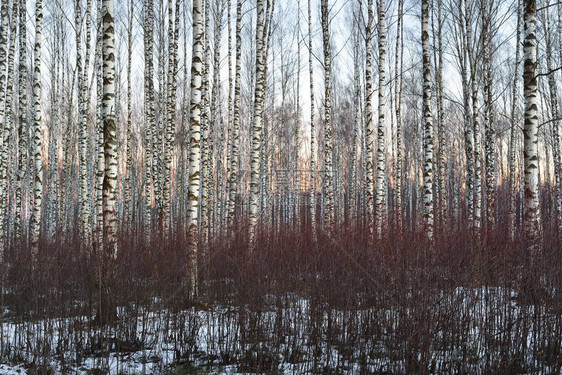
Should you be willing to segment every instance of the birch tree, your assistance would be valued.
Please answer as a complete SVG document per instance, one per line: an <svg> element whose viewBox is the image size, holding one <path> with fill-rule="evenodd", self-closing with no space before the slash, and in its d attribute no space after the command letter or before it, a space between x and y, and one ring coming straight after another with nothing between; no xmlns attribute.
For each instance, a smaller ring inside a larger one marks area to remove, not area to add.
<svg viewBox="0 0 562 375"><path fill-rule="evenodd" d="M308 43L309 57L308 62L310 86L310 176L311 183L310 202L310 217L312 237L314 243L317 240L316 229L316 157L317 152L316 137L316 132L314 119L314 110L315 112L314 104L315 100L314 89L313 66L312 35L312 15L311 0L308 0Z"/></svg>
<svg viewBox="0 0 562 375"><path fill-rule="evenodd" d="M524 30L523 53L524 64L523 75L524 97L524 210L524 237L527 248L532 256L536 256L540 250L540 218L539 195L539 176L538 133L538 113L537 84L536 70L537 60L536 19L536 0L524 0Z"/></svg>
<svg viewBox="0 0 562 375"><path fill-rule="evenodd" d="M170 231L171 209L171 170L173 151L174 131L175 133L174 125L175 105L174 78L176 74L175 69L175 61L176 57L175 48L175 38L173 12L173 4L172 0L168 0L168 51L169 59L168 63L167 94L167 118L165 130L165 152L164 175L164 181L162 189L163 199L162 219L163 225L164 236L168 236Z"/></svg>
<svg viewBox="0 0 562 375"><path fill-rule="evenodd" d="M326 228L329 233L333 230L335 216L334 197L333 147L333 139L332 118L331 77L331 67L332 59L331 54L330 31L330 24L328 0L321 0L321 18L324 56L323 60L324 66L324 82L325 86L324 107L324 170L325 213L324 222Z"/></svg>
<svg viewBox="0 0 562 375"><path fill-rule="evenodd" d="M192 5L193 35L192 50L191 73L190 125L189 163L188 216L188 266L189 294L191 298L196 298L198 288L197 283L198 277L197 258L198 236L198 225L200 182L201 138L200 128L201 114L202 79L203 69L203 0L194 0Z"/></svg>
<svg viewBox="0 0 562 375"><path fill-rule="evenodd" d="M437 167L439 196L438 197L438 221L442 228L446 225L447 205L447 199L446 174L445 170L446 164L445 149L446 135L444 122L445 118L444 104L443 99L444 95L443 78L443 27L442 0L437 0L437 59L436 63L437 97L436 103L437 105L437 120L438 144Z"/></svg>
<svg viewBox="0 0 562 375"><path fill-rule="evenodd" d="M103 205L103 184L105 172L104 137L104 126L102 113L103 93L103 87L102 36L103 30L100 28L97 39L96 64L96 89L97 99L96 112L95 147L96 151L95 162L95 199L94 210L96 221L95 233L94 238L96 251L102 251L103 247L104 220ZM98 7L98 15L101 19L102 9L102 4L100 0Z"/></svg>
<svg viewBox="0 0 562 375"><path fill-rule="evenodd" d="M468 65L470 68L470 89L472 109L472 115L471 120L474 139L474 213L473 223L475 230L475 235L478 242L481 235L482 211L482 139L480 119L480 108L478 102L478 89L477 68L478 56L474 49L473 34L473 23L472 19L473 5L469 1L465 1L466 42L468 59Z"/></svg>
<svg viewBox="0 0 562 375"><path fill-rule="evenodd" d="M402 209L402 122L402 99L403 77L403 53L404 49L403 26L403 9L404 1L400 0L398 2L398 10L395 61L395 73L396 77L395 82L395 94L396 138L396 193L396 206L395 204L397 228L401 232L403 223Z"/></svg>
<svg viewBox="0 0 562 375"><path fill-rule="evenodd" d="M239 164L239 145L240 141L239 137L240 129L241 83L241 76L242 24L242 0L237 0L236 13L235 39L236 37L235 68L233 110L233 118L231 142L232 144L230 162L229 189L228 216L228 224L231 231L233 229L235 216L237 187Z"/></svg>
<svg viewBox="0 0 562 375"><path fill-rule="evenodd" d="M519 77L520 51L521 25L521 0L517 0L517 11L516 34L514 74L512 86L511 126L510 133L509 158L509 185L510 193L508 217L509 236L512 241L515 240L516 228L516 215L517 193L515 188L516 168L516 130L517 124L515 119L517 106L517 97Z"/></svg>
<svg viewBox="0 0 562 375"><path fill-rule="evenodd" d="M493 99L494 94L493 87L493 68L492 64L493 60L492 31L492 13L495 5L493 1L487 1L482 3L481 7L482 17L482 28L484 83L484 113L485 133L486 187L487 212L486 215L488 232L491 232L495 226L496 196L496 185L497 187L496 172L495 141L495 117Z"/></svg>
<svg viewBox="0 0 562 375"><path fill-rule="evenodd" d="M365 107L366 115L365 130L366 148L365 152L366 168L366 217L369 236L371 240L374 233L375 220L374 219L374 162L373 158L375 137L374 130L372 95L373 95L372 60L372 39L374 19L373 10L373 0L367 0L367 11L368 17L365 31L366 55L365 90L366 90L365 97L366 103Z"/></svg>
<svg viewBox="0 0 562 375"><path fill-rule="evenodd" d="M265 17L264 0L257 0L256 50L255 69L254 113L253 123L251 133L251 150L250 161L251 165L250 188L249 229L249 242L251 251L255 247L256 239L256 231L258 223L259 204L260 196L260 162L263 128L261 117L264 99L264 70L265 66L264 57L264 21Z"/></svg>
<svg viewBox="0 0 562 375"><path fill-rule="evenodd" d="M209 238L209 207L208 203L210 191L209 184L212 158L210 157L212 152L209 120L210 116L210 85L209 81L210 69L210 56L211 52L210 45L210 0L205 0L204 7L204 51L202 91L201 135L202 137L201 170L200 203L200 235L199 242L203 260L207 260L207 253Z"/></svg>
<svg viewBox="0 0 562 375"><path fill-rule="evenodd" d="M467 29L471 27L468 21L468 11L467 0L458 3L459 19L459 23L457 31L457 38L460 39L457 43L457 51L461 68L464 120L465 135L466 173L466 202L468 223L470 227L474 227L474 140L472 122L472 114L469 73L470 66L468 45L471 43Z"/></svg>
<svg viewBox="0 0 562 375"><path fill-rule="evenodd" d="M41 126L42 119L41 102L41 59L42 29L43 9L42 0L37 0L35 14L35 34L34 57L33 82L34 121L33 130L34 170L34 196L33 209L30 224L32 264L34 270L37 266L37 257L38 253L41 224L41 211L43 192L43 176L42 153L42 138L43 138Z"/></svg>
<svg viewBox="0 0 562 375"><path fill-rule="evenodd" d="M26 170L27 158L27 125L27 52L27 29L26 16L27 12L26 5L26 0L21 0L20 4L19 19L19 62L18 69L19 75L18 79L19 87L19 106L18 143L18 168L16 185L14 223L14 234L16 243L22 242L22 200Z"/></svg>
<svg viewBox="0 0 562 375"><path fill-rule="evenodd" d="M424 123L423 140L424 153L423 170L423 196L424 216L426 228L426 235L431 244L434 239L433 229L434 225L433 182L434 175L433 170L434 147L433 140L433 122L431 106L431 67L430 54L429 31L429 0L422 0L421 7L421 33L423 56L422 62L423 76L423 119Z"/></svg>
<svg viewBox="0 0 562 375"><path fill-rule="evenodd" d="M115 116L115 78L114 33L114 4L113 0L103 0L102 16L103 24L103 39L102 57L103 65L103 87L102 110L104 137L104 151L105 167L103 185L103 224L104 236L103 240L106 253L110 259L114 259L117 254L117 235L116 201L117 169L117 146Z"/></svg>
<svg viewBox="0 0 562 375"><path fill-rule="evenodd" d="M293 204L295 217L294 218L294 224L293 228L297 228L300 224L300 207L299 203L300 199L299 176L300 139L301 121L302 116L301 109L300 93L301 59L301 47L300 20L301 4L299 0L297 2L297 31L296 35L297 43L297 60L296 97L296 121L294 133L295 133L294 169L294 190L292 193L294 196Z"/></svg>
<svg viewBox="0 0 562 375"><path fill-rule="evenodd" d="M132 229L133 219L133 209L134 205L132 201L131 188L132 178L132 167L133 163L132 156L132 135L133 131L132 126L132 79L131 75L132 71L133 30L134 0L129 1L128 18L127 51L127 109L126 148L126 174L124 188L124 204L125 204L123 217L126 223L127 229Z"/></svg>
<svg viewBox="0 0 562 375"><path fill-rule="evenodd" d="M8 140L6 136L11 130L7 124L5 110L5 96L6 72L8 56L7 50L8 46L9 15L8 2L3 1L0 8L1 14L1 23L2 29L0 32L0 131L2 152L0 155L0 240L0 267L3 267L3 263L6 237L5 234L5 198L7 195L5 191L7 185L6 178L5 165L7 165L5 149L6 149ZM0 282L4 279L0 276Z"/></svg>
<svg viewBox="0 0 562 375"><path fill-rule="evenodd" d="M82 19L81 0L76 0L75 4L76 42L76 66L78 89L78 102L79 130L80 137L79 152L80 188L80 206L79 210L80 222L80 233L83 240L87 242L91 235L91 218L89 193L87 164L88 156L88 129L86 99L86 95L88 83L88 66L82 62Z"/></svg>
<svg viewBox="0 0 562 375"><path fill-rule="evenodd" d="M52 22L53 28L52 48L50 72L50 76L51 86L49 95L50 101L49 138L48 162L45 195L46 199L45 216L42 220L47 222L46 234L46 238L53 238L59 224L59 214L58 210L60 198L59 179L59 157L58 153L59 141L59 136L62 128L60 122L60 70L60 51L62 43L59 39L60 29L60 16L55 16Z"/></svg>
<svg viewBox="0 0 562 375"><path fill-rule="evenodd" d="M378 46L379 58L378 69L379 73L378 96L378 117L379 115L377 130L377 164L376 187L376 195L375 199L376 207L376 220L377 236L379 240L382 237L383 227L387 217L386 206L386 160L385 137L385 129L386 123L385 119L386 113L385 103L386 99L385 89L386 85L386 12L384 0L378 0L378 33L379 39Z"/></svg>
<svg viewBox="0 0 562 375"><path fill-rule="evenodd" d="M209 187L209 206L208 204L210 226L209 231L212 236L215 231L215 214L219 212L215 209L216 204L221 198L223 175L222 171L223 161L222 155L223 155L222 146L224 137L221 98L221 74L220 76L221 55L220 51L222 38L224 6L224 0L215 2L214 12L213 59L213 75L211 97L211 103L209 121L209 143L210 147L209 162L215 161L209 164L208 177L211 183ZM215 156L213 144L214 144L215 138L218 145ZM215 131L218 135L214 136ZM216 184L217 189L213 188Z"/></svg>
<svg viewBox="0 0 562 375"><path fill-rule="evenodd" d="M355 97L354 112L353 142L352 149L352 153L350 165L349 200L350 211L349 220L352 225L357 225L358 210L357 209L358 196L357 171L357 160L360 136L359 138L360 125L362 125L361 116L361 107L360 102L362 86L360 80L361 76L360 59L360 42L359 19L362 12L362 2L360 2L358 12L353 14L353 36L354 40L353 51L353 70L354 76L353 81Z"/></svg>
<svg viewBox="0 0 562 375"><path fill-rule="evenodd" d="M555 186L555 207L557 230L560 235L562 232L562 183L561 179L562 163L560 152L560 116L559 103L558 88L554 72L553 57L553 43L552 32L549 13L544 11L543 16L545 27L546 66L548 74L548 84L550 104L550 110L552 121L552 143L554 164Z"/></svg>
<svg viewBox="0 0 562 375"><path fill-rule="evenodd" d="M154 17L153 0L144 0L144 57L145 61L144 82L144 97L145 101L144 105L145 123L146 130L145 139L145 174L144 189L145 201L144 224L145 234L150 241L152 226L152 182L153 178L152 173L152 147L153 129L155 128L154 107L154 88L153 77L154 73L153 62L153 31Z"/></svg>
<svg viewBox="0 0 562 375"><path fill-rule="evenodd" d="M227 0L227 45L228 55L227 59L228 67L228 91L227 114L226 157L225 165L226 169L225 194L221 203L221 223L223 224L222 233L229 235L232 227L229 212L231 184L230 185L231 168L232 164L231 159L233 151L232 150L234 103L234 84L235 76L233 64L233 56L232 17L232 0Z"/></svg>

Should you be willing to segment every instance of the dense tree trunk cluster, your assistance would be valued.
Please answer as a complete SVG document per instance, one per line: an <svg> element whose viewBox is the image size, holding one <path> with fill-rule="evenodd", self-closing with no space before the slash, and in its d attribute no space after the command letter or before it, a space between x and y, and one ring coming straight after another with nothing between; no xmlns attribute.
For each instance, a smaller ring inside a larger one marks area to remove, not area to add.
<svg viewBox="0 0 562 375"><path fill-rule="evenodd" d="M309 234L315 244L320 236L335 240L342 231L366 229L368 246L375 251L386 241L388 229L423 234L428 251L439 236L456 229L470 227L475 248L484 248L492 232L504 230L511 242L523 240L534 257L543 251L543 230L553 227L562 235L562 163L560 137L561 4L529 0L497 1L408 0L370 0L341 4L332 0L307 1L306 6L274 0L243 2L196 0L190 5L179 0L114 2L110 0L40 1L2 1L0 11L0 261L5 267L14 249L29 251L33 272L38 254L49 241L79 238L81 252L99 257L101 272L113 273L111 264L119 255L120 237L131 237L148 248L156 241L181 241L186 249L186 276L190 297L196 298L200 279L206 276L212 243L226 239L227 244L245 240L249 256L260 250L260 244L285 228ZM28 57L28 35L34 35L33 58Z"/></svg>

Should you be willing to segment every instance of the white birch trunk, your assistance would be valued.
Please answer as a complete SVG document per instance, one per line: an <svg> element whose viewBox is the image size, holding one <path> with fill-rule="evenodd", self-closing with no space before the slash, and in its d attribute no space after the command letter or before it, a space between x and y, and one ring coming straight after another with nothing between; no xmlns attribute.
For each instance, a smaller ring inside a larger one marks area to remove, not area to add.
<svg viewBox="0 0 562 375"><path fill-rule="evenodd" d="M6 229L5 225L6 213L6 201L7 196L6 191L7 183L7 150L10 134L12 130L7 121L5 112L7 95L5 93L7 57L8 37L9 22L8 1L2 1L1 8L1 23L2 29L0 35L0 138L1 145L0 164L0 284L3 285L4 275L4 254L6 238ZM17 3L13 6L17 8Z"/></svg>
<svg viewBox="0 0 562 375"><path fill-rule="evenodd" d="M399 0L398 7L397 35L396 40L395 69L396 79L395 83L396 107L395 111L396 115L396 185L395 189L396 203L396 222L399 233L403 228L402 201L402 128L402 115L401 111L402 107L403 68L403 45L404 41L403 34L403 0Z"/></svg>
<svg viewBox="0 0 562 375"><path fill-rule="evenodd" d="M353 31L355 40L354 47L354 89L355 94L354 111L355 112L353 134L352 155L350 165L349 204L350 208L349 221L352 226L356 226L358 214L357 207L358 196L357 175L357 163L359 136L359 129L361 125L361 111L360 100L361 96L360 67L360 32L359 28L358 15L362 13L362 4L360 1L358 14L354 14Z"/></svg>
<svg viewBox="0 0 562 375"><path fill-rule="evenodd" d="M550 101L550 107L552 122L552 142L554 165L555 187L555 209L557 229L559 234L562 234L562 191L561 180L562 162L560 152L560 123L559 119L560 115L558 92L555 74L551 73L548 76L548 81ZM555 68L552 61L553 45L550 22L550 18L547 11L545 17L546 28L545 33L546 54L547 72L553 72Z"/></svg>
<svg viewBox="0 0 562 375"><path fill-rule="evenodd" d="M132 229L133 223L133 208L135 207L131 193L132 173L132 99L132 82L131 73L132 69L133 31L134 0L129 1L128 27L127 42L127 109L126 148L126 178L124 186L124 217L126 224L126 228Z"/></svg>
<svg viewBox="0 0 562 375"><path fill-rule="evenodd" d="M41 113L41 57L43 7L42 0L36 0L35 28L34 61L33 78L34 121L33 131L34 173L34 196L33 209L30 224L32 265L32 269L36 269L41 226L41 221L43 189L42 141L43 136L41 126L42 118Z"/></svg>
<svg viewBox="0 0 562 375"><path fill-rule="evenodd" d="M153 29L154 19L153 0L144 0L144 13L144 55L145 59L144 82L145 109L144 107L146 132L145 139L145 164L144 195L145 200L144 223L144 229L147 243L151 241L152 224L152 197L153 185L152 164L152 147L154 123L154 88L153 77L154 73L153 62Z"/></svg>
<svg viewBox="0 0 562 375"><path fill-rule="evenodd" d="M386 111L386 73L385 69L386 65L386 13L384 0L378 0L378 29L379 41L378 45L379 53L379 58L378 69L379 73L378 96L378 110L377 145L377 163L376 186L376 194L375 198L376 208L376 224L377 238L381 240L384 227L387 219L386 204L386 152L385 143Z"/></svg>
<svg viewBox="0 0 562 375"><path fill-rule="evenodd" d="M206 259L209 239L209 208L208 210L210 171L211 148L210 146L211 142L209 121L210 117L210 102L209 98L210 94L209 80L210 52L209 38L210 28L210 0L205 0L204 11L205 16L204 21L204 62L202 96L202 113L201 117L202 135L202 153L201 157L202 169L201 173L200 210L200 235L199 242L202 255L202 259Z"/></svg>
<svg viewBox="0 0 562 375"><path fill-rule="evenodd" d="M462 58L462 77L463 97L464 115L465 137L465 148L467 164L466 190L467 212L467 217L470 228L474 226L474 140L472 122L472 109L470 103L471 98L469 76L470 63L469 50L469 44L472 43L471 37L471 26L468 15L469 12L467 0L464 0L464 14L462 9L460 12L466 21L464 25L461 25L462 51L458 51Z"/></svg>
<svg viewBox="0 0 562 375"><path fill-rule="evenodd" d="M171 171L173 151L175 104L175 97L173 90L175 71L175 41L173 14L173 4L172 0L168 0L168 59L167 96L167 119L165 129L165 145L164 180L162 188L163 202L162 212L163 234L165 238L170 235L171 215Z"/></svg>
<svg viewBox="0 0 562 375"><path fill-rule="evenodd" d="M477 58L473 49L472 22L470 15L472 11L469 7L467 0L466 5L467 30L466 28L467 40L467 48L468 60L470 68L471 95L472 111L472 124L474 139L474 216L473 221L477 242L481 237L482 211L482 140L481 127L479 119L478 93Z"/></svg>
<svg viewBox="0 0 562 375"><path fill-rule="evenodd" d="M103 129L102 106L103 96L103 83L102 60L102 31L101 28L98 32L96 52L96 92L97 96L96 115L95 144L96 155L95 158L95 197L94 212L96 223L94 238L96 251L102 252L103 247L103 185L105 165L104 146L103 140L104 136ZM102 5L100 0L98 11L98 15L101 19L102 9Z"/></svg>
<svg viewBox="0 0 562 375"><path fill-rule="evenodd" d="M431 106L431 67L430 54L429 31L429 0L422 0L421 9L421 19L422 25L421 30L422 34L423 66L423 116L424 128L423 141L424 152L423 175L423 202L424 212L423 212L427 237L431 244L434 240L434 235L433 231L434 223L433 183L434 176L433 165L434 152L433 127L433 122Z"/></svg>
<svg viewBox="0 0 562 375"><path fill-rule="evenodd" d="M257 0L257 15L256 38L256 68L254 99L254 116L251 134L251 149L250 160L251 164L250 187L249 229L249 246L251 252L255 248L259 213L260 187L260 161L263 129L261 113L262 113L264 94L264 69L265 65L264 58L264 23L265 13L263 0Z"/></svg>
<svg viewBox="0 0 562 375"><path fill-rule="evenodd" d="M236 38L235 67L234 90L234 103L233 120L231 140L232 146L232 150L230 162L229 188L228 207L227 211L229 231L231 232L234 228L234 224L236 204L236 195L238 190L238 186L239 152L240 115L241 95L240 96L241 76L241 50L242 6L242 0L237 0L236 32L235 30Z"/></svg>
<svg viewBox="0 0 562 375"><path fill-rule="evenodd" d="M509 156L509 184L510 194L508 218L509 222L509 236L511 241L515 241L516 229L516 219L517 193L515 188L516 170L516 128L517 124L515 119L518 99L517 99L519 76L520 53L521 17L521 0L518 0L517 14L516 45L516 49L514 73L513 81L512 94L511 121Z"/></svg>
<svg viewBox="0 0 562 375"><path fill-rule="evenodd" d="M293 193L294 199L293 203L294 219L294 229L300 228L300 207L299 203L300 199L299 180L299 166L300 146L301 114L300 89L301 55L300 13L301 5L300 0L297 0L297 63L296 94L296 117L295 132L294 171L294 188Z"/></svg>
<svg viewBox="0 0 562 375"><path fill-rule="evenodd" d="M335 211L334 204L334 182L333 159L333 134L332 123L331 70L332 56L331 58L330 25L328 0L321 0L321 16L324 56L323 62L325 75L324 82L325 86L324 109L325 113L324 118L324 165L325 173L324 179L325 207L324 224L328 233L331 233L334 228Z"/></svg>
<svg viewBox="0 0 562 375"><path fill-rule="evenodd" d="M538 115L537 110L538 106L536 69L537 61L536 18L536 0L524 0L524 35L523 50L524 66L523 73L525 118L524 123L524 234L527 248L533 257L537 255L541 248L539 241L540 235L539 178L538 133Z"/></svg>
<svg viewBox="0 0 562 375"><path fill-rule="evenodd" d="M438 119L438 140L439 148L437 160L438 174L439 198L438 202L439 222L442 231L446 228L448 222L447 218L448 212L448 206L446 170L447 161L445 156L446 146L446 135L444 123L445 119L445 113L443 99L444 95L443 76L443 29L442 0L437 0L438 11L437 20L438 57L437 66L437 99Z"/></svg>
<svg viewBox="0 0 562 375"><path fill-rule="evenodd" d="M201 153L201 119L203 59L204 32L203 27L203 0L194 0L192 9L193 31L191 74L190 124L189 166L188 213L188 252L189 262L187 271L189 282L189 294L191 298L196 298L198 289L198 269L197 265L198 241L198 218L200 189Z"/></svg>
<svg viewBox="0 0 562 375"><path fill-rule="evenodd" d="M19 16L19 76L19 113L18 136L19 140L18 149L18 169L16 182L14 233L16 243L21 243L22 239L22 199L24 188L25 175L27 162L27 133L28 135L27 113L27 47L26 0L21 0Z"/></svg>
<svg viewBox="0 0 562 375"><path fill-rule="evenodd" d="M88 83L87 78L87 65L83 66L82 57L82 41L81 37L82 33L81 29L82 21L81 0L76 0L75 6L76 34L76 65L78 88L78 108L80 141L79 146L79 159L80 163L79 168L80 182L79 180L80 192L79 200L80 232L81 240L84 241L84 245L88 248L90 243L91 233L90 193L89 195L87 162L88 158L88 131L86 99L87 87Z"/></svg>
<svg viewBox="0 0 562 375"><path fill-rule="evenodd" d="M316 132L314 120L314 110L315 112L314 101L315 98L314 93L313 65L312 36L312 15L311 0L308 0L308 39L309 59L308 63L309 67L310 91L310 172L311 178L310 207L310 215L312 238L315 244L317 240L316 219L316 157L317 152L316 137Z"/></svg>
<svg viewBox="0 0 562 375"><path fill-rule="evenodd" d="M484 51L483 55L484 59L484 98L485 102L484 117L485 129L486 133L485 140L486 164L486 214L487 230L489 234L494 230L495 226L496 196L496 188L497 184L496 171L495 144L495 135L494 124L495 118L493 100L493 80L492 63L493 59L492 52L492 28L491 9L485 9L493 6L489 4L483 4L483 35Z"/></svg>
<svg viewBox="0 0 562 375"><path fill-rule="evenodd" d="M116 130L115 117L115 67L114 44L114 5L113 0L103 0L102 16L103 22L102 54L103 68L103 87L102 110L104 137L104 151L105 167L103 185L103 229L104 233L103 240L106 254L113 260L117 254L117 242L116 199L117 171L118 163Z"/></svg>
<svg viewBox="0 0 562 375"><path fill-rule="evenodd" d="M366 213L367 227L369 235L369 241L372 241L375 227L374 208L375 191L374 188L374 162L373 158L374 152L375 134L374 129L372 96L373 92L372 63L372 40L374 20L373 9L373 0L368 0L367 4L368 10L367 26L365 30L366 56L365 89L366 90L365 97L366 103L365 107L366 115L365 129L366 149L365 153L366 167Z"/></svg>

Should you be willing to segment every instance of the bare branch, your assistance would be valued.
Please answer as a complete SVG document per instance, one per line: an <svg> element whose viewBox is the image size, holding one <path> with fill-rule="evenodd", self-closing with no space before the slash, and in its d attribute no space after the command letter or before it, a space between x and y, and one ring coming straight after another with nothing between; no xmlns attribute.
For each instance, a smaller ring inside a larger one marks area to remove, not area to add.
<svg viewBox="0 0 562 375"><path fill-rule="evenodd" d="M560 66L548 72L536 74L535 77L536 78L543 76L547 76L556 72L562 69L562 66Z"/></svg>

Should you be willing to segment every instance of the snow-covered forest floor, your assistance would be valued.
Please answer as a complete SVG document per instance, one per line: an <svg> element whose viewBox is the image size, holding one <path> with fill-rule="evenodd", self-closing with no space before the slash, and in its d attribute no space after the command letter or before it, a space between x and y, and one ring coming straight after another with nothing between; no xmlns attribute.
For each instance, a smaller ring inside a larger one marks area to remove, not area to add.
<svg viewBox="0 0 562 375"><path fill-rule="evenodd" d="M484 248L475 248L468 232L460 230L436 244L432 254L416 235L388 238L369 249L362 233L342 233L337 239L320 236L315 246L305 234L280 233L277 238L261 239L259 249L249 258L243 239L223 247L220 240L211 248L208 268L202 270L199 299L191 302L185 291L185 252L181 241L134 247L123 239L111 286L115 316L104 324L98 320L99 292L97 260L89 256L63 256L59 246L45 246L40 255L40 278L32 285L26 275L27 257L13 257L5 279L0 350L0 374L160 374L171 375L217 373L319 374L508 373L562 373L562 256L555 240L547 240L541 259L529 263L523 246L490 239Z"/></svg>
<svg viewBox="0 0 562 375"><path fill-rule="evenodd" d="M421 363L429 364L431 373L450 373L464 370L473 373L498 370L513 371L540 369L545 373L560 373L560 348L551 346L559 342L560 316L546 309L518 305L515 292L500 288L455 288L449 291L437 291L426 296L403 295L405 302L425 298L427 305L393 308L391 303L384 309L359 303L356 308L334 307L293 294L281 296L265 296L263 306L254 310L249 306L198 306L175 312L159 308L156 301L151 308L132 306L118 308L118 320L114 325L101 328L92 324L93 317L78 317L18 322L8 321L2 324L3 352L14 366L2 365L1 373L20 374L120 374L203 373L358 373L409 373L420 370Z"/></svg>

